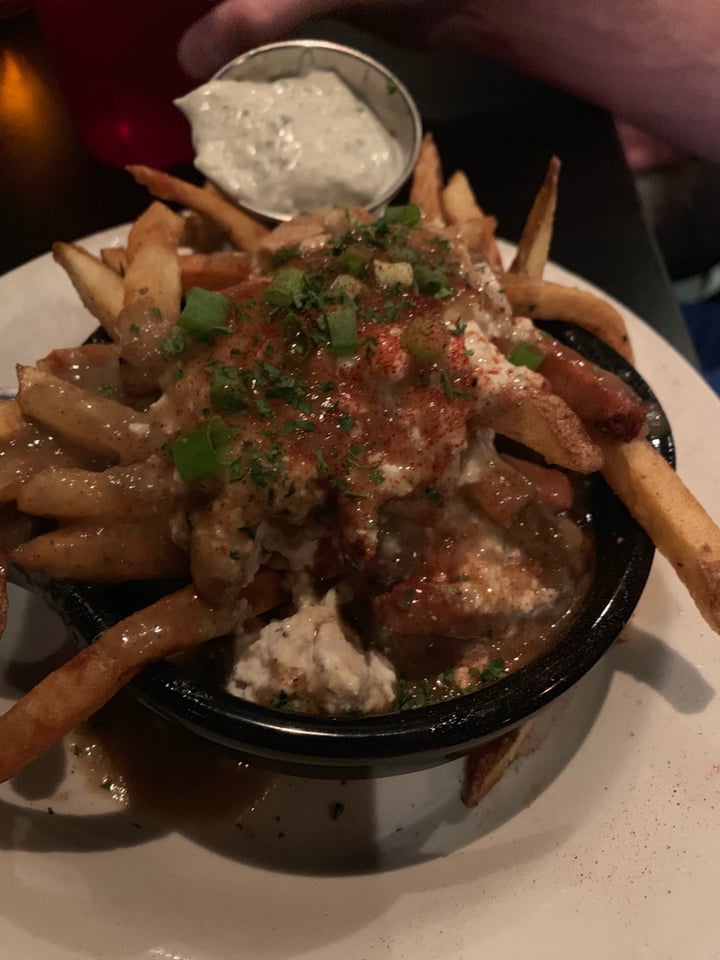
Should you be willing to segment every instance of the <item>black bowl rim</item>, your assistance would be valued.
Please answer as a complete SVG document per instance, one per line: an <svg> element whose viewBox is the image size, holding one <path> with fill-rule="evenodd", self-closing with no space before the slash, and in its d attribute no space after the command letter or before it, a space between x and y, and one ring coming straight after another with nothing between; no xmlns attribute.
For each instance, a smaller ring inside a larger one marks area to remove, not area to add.
<svg viewBox="0 0 720 960"><path fill-rule="evenodd" d="M568 632L553 647L519 670L479 690L442 702L408 710L373 716L325 717L282 711L244 701L165 660L148 666L127 687L146 706L209 740L271 766L307 770L315 768L353 775L358 771L393 772L422 767L453 757L522 723L580 680L611 647L633 612L645 586L654 556L654 544L599 477L600 496L608 497L622 514L622 535L613 551L623 569L609 591L601 592L582 607ZM546 324L552 334L597 364L618 374L655 410L650 440L673 467L675 462L673 437L661 407L650 387L627 361L592 335L571 324ZM85 647L119 618L98 602L94 587L51 583L40 589L60 613L79 644ZM590 638L587 643L578 643L578 636Z"/></svg>

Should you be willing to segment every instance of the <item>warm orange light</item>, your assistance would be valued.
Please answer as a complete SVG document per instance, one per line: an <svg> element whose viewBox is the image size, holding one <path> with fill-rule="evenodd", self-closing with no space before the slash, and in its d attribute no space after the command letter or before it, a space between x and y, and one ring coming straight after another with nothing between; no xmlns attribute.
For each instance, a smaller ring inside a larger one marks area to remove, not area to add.
<svg viewBox="0 0 720 960"><path fill-rule="evenodd" d="M43 111L44 90L41 80L30 63L12 51L5 51L0 57L0 113L17 133L21 132L26 136L31 133L40 131L43 121Z"/></svg>

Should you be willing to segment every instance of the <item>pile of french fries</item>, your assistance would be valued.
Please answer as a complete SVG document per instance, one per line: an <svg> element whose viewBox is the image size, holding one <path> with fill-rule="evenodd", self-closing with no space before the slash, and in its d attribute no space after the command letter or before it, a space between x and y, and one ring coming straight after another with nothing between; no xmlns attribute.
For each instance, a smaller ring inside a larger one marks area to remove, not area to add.
<svg viewBox="0 0 720 960"><path fill-rule="evenodd" d="M84 390L62 376L62 365L73 357L58 350L36 366L18 368L18 398L0 404L0 500L5 546L0 552L0 630L5 625L7 561L63 579L106 582L177 576L187 572L187 559L170 538L165 500L172 498L171 487L159 489L152 458L163 439L143 407L143 381L134 384L134 401L96 392L89 404ZM131 227L126 247L107 249L98 258L77 244L57 243L52 251L89 312L105 330L111 342L80 349L73 359L104 368L104 383L118 384L120 363L151 369L156 348L180 314L183 295L191 286L222 291L258 272L257 253L269 232L209 184L199 187L148 167L128 167L130 173L155 199ZM23 697L0 719L0 782L13 776L99 708L148 663L222 635L237 625L233 610L207 600L193 584L126 618ZM586 461L564 448L561 427L530 402L527 409L513 409L496 429L534 448L552 462L574 469L598 469L672 564L712 630L720 630L720 530L665 461L642 436L626 442L598 434ZM426 135L412 181L409 200L420 207L427 222L457 234L474 262L491 264L517 316L576 322L632 361L632 350L622 315L602 297L542 279L551 244L560 165L554 157L531 210L512 264L503 264L496 238L496 221L481 208L466 176L458 171L445 181L435 143ZM527 724L469 755L463 798L468 805L477 805L515 757L527 732ZM267 569L245 590L246 617L272 609L281 595L277 576ZM13 444L35 428L63 439L34 462L27 461ZM118 499L113 476L114 464L138 473L132 498ZM56 519L57 529L29 538L25 519L39 515ZM134 336L138 316L143 317L143 337Z"/></svg>

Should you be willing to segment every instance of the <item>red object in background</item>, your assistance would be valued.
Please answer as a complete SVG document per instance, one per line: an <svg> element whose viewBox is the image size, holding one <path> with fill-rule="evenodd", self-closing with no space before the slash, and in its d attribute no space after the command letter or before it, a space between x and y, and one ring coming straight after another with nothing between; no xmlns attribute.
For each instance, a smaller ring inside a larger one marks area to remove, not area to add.
<svg viewBox="0 0 720 960"><path fill-rule="evenodd" d="M197 85L179 67L176 57L177 44L184 30L208 10L208 0L35 0L36 13L69 108L84 146L101 162L120 167L130 163L140 163L163 168L192 159L192 146L188 122L172 101Z"/></svg>

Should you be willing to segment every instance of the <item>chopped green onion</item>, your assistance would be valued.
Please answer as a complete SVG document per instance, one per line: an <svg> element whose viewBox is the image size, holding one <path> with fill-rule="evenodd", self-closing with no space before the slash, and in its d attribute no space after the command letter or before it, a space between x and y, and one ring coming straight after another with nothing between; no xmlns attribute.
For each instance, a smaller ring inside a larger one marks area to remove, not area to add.
<svg viewBox="0 0 720 960"><path fill-rule="evenodd" d="M227 319L230 303L229 299L219 294L199 288L194 287L189 290L186 296L185 305L176 325L200 341L210 341L220 334L226 334L230 333Z"/></svg>
<svg viewBox="0 0 720 960"><path fill-rule="evenodd" d="M297 267L281 267L275 274L264 292L264 300L273 305L287 308L301 306L303 290L305 282L305 273Z"/></svg>
<svg viewBox="0 0 720 960"><path fill-rule="evenodd" d="M352 306L344 305L330 310L325 314L333 353L337 356L347 356L354 355L358 348L358 341L356 311Z"/></svg>
<svg viewBox="0 0 720 960"><path fill-rule="evenodd" d="M508 356L508 360L514 365L527 367L533 371L537 371L545 357L544 351L534 343L526 341L521 341L515 345Z"/></svg>
<svg viewBox="0 0 720 960"><path fill-rule="evenodd" d="M403 225L413 228L419 226L421 219L421 212L419 207L415 204L389 206L379 220L387 226L398 225Z"/></svg>
<svg viewBox="0 0 720 960"><path fill-rule="evenodd" d="M440 299L450 296L452 292L448 284L446 275L441 271L420 263L413 264L413 274L416 286L419 292Z"/></svg>
<svg viewBox="0 0 720 960"><path fill-rule="evenodd" d="M341 254L337 259L337 263L340 273L347 273L359 278L366 269L368 261L359 253L353 249L348 249Z"/></svg>
<svg viewBox="0 0 720 960"><path fill-rule="evenodd" d="M179 475L187 483L194 483L210 475L220 472L226 465L225 455L230 442L230 430L220 417L213 417L191 433L178 435L169 446L169 451Z"/></svg>

